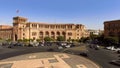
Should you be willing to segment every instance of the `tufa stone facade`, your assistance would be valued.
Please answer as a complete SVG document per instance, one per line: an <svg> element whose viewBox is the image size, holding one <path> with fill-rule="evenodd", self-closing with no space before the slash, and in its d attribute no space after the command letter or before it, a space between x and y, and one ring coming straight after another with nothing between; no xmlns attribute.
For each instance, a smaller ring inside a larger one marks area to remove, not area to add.
<svg viewBox="0 0 120 68"><path fill-rule="evenodd" d="M13 17L13 27L11 26L5 26L1 25L0 28L0 38L7 39L12 39L13 41L17 41L19 39L35 39L33 40L39 39L44 40L45 37L50 37L54 39L57 39L58 36L64 36L65 40L72 39L80 39L82 37L87 37L89 36L88 32L86 32L85 26L81 24L53 24L43 23L29 22L28 23L27 18L16 16L18 17Z"/></svg>

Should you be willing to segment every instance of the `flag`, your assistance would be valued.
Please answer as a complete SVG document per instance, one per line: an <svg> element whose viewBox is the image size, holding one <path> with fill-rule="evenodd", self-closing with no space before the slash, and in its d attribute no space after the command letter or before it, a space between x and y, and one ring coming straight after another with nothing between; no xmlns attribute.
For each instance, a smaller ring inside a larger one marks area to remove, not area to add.
<svg viewBox="0 0 120 68"><path fill-rule="evenodd" d="M19 13L19 10L16 10L16 13Z"/></svg>

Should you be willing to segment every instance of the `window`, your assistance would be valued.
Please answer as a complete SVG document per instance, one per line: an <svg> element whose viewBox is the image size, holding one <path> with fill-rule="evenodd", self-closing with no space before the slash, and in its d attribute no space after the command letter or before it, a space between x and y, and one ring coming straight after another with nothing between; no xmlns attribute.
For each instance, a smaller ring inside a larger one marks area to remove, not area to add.
<svg viewBox="0 0 120 68"><path fill-rule="evenodd" d="M23 36L25 36L25 33L23 33Z"/></svg>
<svg viewBox="0 0 120 68"><path fill-rule="evenodd" d="M71 39L71 37L68 38Z"/></svg>
<svg viewBox="0 0 120 68"><path fill-rule="evenodd" d="M72 32L68 32L68 36L72 36Z"/></svg>
<svg viewBox="0 0 120 68"><path fill-rule="evenodd" d="M37 38L33 37L33 41L34 40Z"/></svg>
<svg viewBox="0 0 120 68"><path fill-rule="evenodd" d="M26 27L31 27L29 25L31 24L27 24Z"/></svg>
<svg viewBox="0 0 120 68"><path fill-rule="evenodd" d="M45 25L45 28L49 28L49 25Z"/></svg>
<svg viewBox="0 0 120 68"><path fill-rule="evenodd" d="M32 24L32 27L37 28L37 24Z"/></svg>
<svg viewBox="0 0 120 68"><path fill-rule="evenodd" d="M76 28L79 28L79 25L77 25Z"/></svg>
<svg viewBox="0 0 120 68"><path fill-rule="evenodd" d="M68 25L68 29L72 29L72 25Z"/></svg>
<svg viewBox="0 0 120 68"><path fill-rule="evenodd" d="M60 35L60 32L58 30L57 35Z"/></svg>
<svg viewBox="0 0 120 68"><path fill-rule="evenodd" d="M32 36L36 36L37 34L37 32L32 32Z"/></svg>
<svg viewBox="0 0 120 68"><path fill-rule="evenodd" d="M43 35L43 32L38 33L41 35Z"/></svg>

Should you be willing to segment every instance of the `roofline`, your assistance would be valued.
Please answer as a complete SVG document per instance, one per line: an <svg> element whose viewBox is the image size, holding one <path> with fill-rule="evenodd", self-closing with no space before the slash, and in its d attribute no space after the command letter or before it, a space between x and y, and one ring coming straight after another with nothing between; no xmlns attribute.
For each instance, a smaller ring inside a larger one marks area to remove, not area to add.
<svg viewBox="0 0 120 68"><path fill-rule="evenodd" d="M120 21L120 20L112 20L110 21L104 21L104 23L112 23L118 21Z"/></svg>

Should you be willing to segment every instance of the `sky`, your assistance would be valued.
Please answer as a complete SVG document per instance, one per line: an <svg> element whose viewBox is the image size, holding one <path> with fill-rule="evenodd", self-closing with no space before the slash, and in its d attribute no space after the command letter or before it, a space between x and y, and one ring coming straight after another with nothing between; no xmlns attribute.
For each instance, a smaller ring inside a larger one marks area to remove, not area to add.
<svg viewBox="0 0 120 68"><path fill-rule="evenodd" d="M68 23L77 24L81 24L85 25L87 29L104 29L104 21L116 20L120 19L120 0L0 0L0 24L3 25L12 25L13 20L11 19L16 16L20 16L28 18L28 21L33 22L40 22L53 23ZM19 10L19 12L18 13L15 11Z"/></svg>

